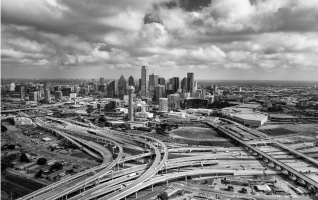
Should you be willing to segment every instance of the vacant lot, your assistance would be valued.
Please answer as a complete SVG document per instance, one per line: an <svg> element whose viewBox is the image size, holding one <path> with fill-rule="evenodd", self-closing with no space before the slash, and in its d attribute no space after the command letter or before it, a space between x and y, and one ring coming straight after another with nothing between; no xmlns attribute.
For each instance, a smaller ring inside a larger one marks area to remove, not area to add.
<svg viewBox="0 0 318 200"><path fill-rule="evenodd" d="M275 139L283 143L290 144L300 143L305 142L317 142L318 140L318 126L317 122L312 124L285 124L267 125L259 128L257 129L263 132L264 132Z"/></svg>
<svg viewBox="0 0 318 200"><path fill-rule="evenodd" d="M272 130L266 129L268 130L263 130L261 131L271 136L278 136L292 134L296 134L296 132L289 130L288 129L279 127L280 128L270 129Z"/></svg>
<svg viewBox="0 0 318 200"><path fill-rule="evenodd" d="M204 139L208 139L221 138L221 137L217 135L217 132L210 128L191 127L180 127L180 128L170 131L170 136L174 137L187 138Z"/></svg>

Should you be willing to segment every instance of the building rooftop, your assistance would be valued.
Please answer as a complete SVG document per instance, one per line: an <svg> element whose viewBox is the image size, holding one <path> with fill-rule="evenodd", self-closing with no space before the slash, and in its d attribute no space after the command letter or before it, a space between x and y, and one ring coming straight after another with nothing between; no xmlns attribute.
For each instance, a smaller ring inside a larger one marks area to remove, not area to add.
<svg viewBox="0 0 318 200"><path fill-rule="evenodd" d="M299 118L294 116L283 114L270 114L270 117L277 118L286 118L284 119L288 118L292 119L295 118Z"/></svg>
<svg viewBox="0 0 318 200"><path fill-rule="evenodd" d="M257 121L261 121L268 118L267 117L267 116L262 114L250 113L245 113L243 114L233 114L233 116L246 120Z"/></svg>

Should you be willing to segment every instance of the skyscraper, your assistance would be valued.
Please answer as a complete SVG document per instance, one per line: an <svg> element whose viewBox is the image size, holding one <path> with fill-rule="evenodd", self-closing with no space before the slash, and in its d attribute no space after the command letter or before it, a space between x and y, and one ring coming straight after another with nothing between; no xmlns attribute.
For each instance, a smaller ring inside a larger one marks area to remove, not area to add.
<svg viewBox="0 0 318 200"><path fill-rule="evenodd" d="M158 75L153 73L154 74L149 75L149 91L152 95L154 92L155 88L158 84Z"/></svg>
<svg viewBox="0 0 318 200"><path fill-rule="evenodd" d="M128 86L135 86L135 82L133 77L131 75L128 80Z"/></svg>
<svg viewBox="0 0 318 200"><path fill-rule="evenodd" d="M159 98L159 111L162 112L168 112L168 99L166 98Z"/></svg>
<svg viewBox="0 0 318 200"><path fill-rule="evenodd" d="M24 85L20 85L20 98L21 100L25 100L26 88L26 86Z"/></svg>
<svg viewBox="0 0 318 200"><path fill-rule="evenodd" d="M163 77L159 77L161 78L158 78L158 84L163 85L167 84L165 83L165 79Z"/></svg>
<svg viewBox="0 0 318 200"><path fill-rule="evenodd" d="M142 79L139 79L139 91L141 91L142 87Z"/></svg>
<svg viewBox="0 0 318 200"><path fill-rule="evenodd" d="M148 83L147 82L148 70L146 66L142 66L141 73L141 92L142 90L141 94L142 96L146 96L147 94L148 85L147 85Z"/></svg>
<svg viewBox="0 0 318 200"><path fill-rule="evenodd" d="M115 96L115 81L113 80L111 81L107 84L107 93L110 98L116 97Z"/></svg>
<svg viewBox="0 0 318 200"><path fill-rule="evenodd" d="M44 91L45 103L49 103L51 101L50 90L50 84L51 86L50 82L44 82Z"/></svg>
<svg viewBox="0 0 318 200"><path fill-rule="evenodd" d="M191 96L194 97L196 96L197 88L197 81L194 81L192 88L192 91Z"/></svg>
<svg viewBox="0 0 318 200"><path fill-rule="evenodd" d="M126 95L126 91L127 89L126 85L126 81L123 75L121 75L120 79L118 81L118 92L119 96L121 96Z"/></svg>
<svg viewBox="0 0 318 200"><path fill-rule="evenodd" d="M191 95L193 91L194 77L194 73L187 73L187 91L190 92Z"/></svg>
<svg viewBox="0 0 318 200"><path fill-rule="evenodd" d="M129 120L131 121L135 120L133 118L133 109L134 111L133 102L133 94L135 91L135 90L134 86L128 86L128 87L127 91L128 89L129 101L129 107L128 112Z"/></svg>
<svg viewBox="0 0 318 200"><path fill-rule="evenodd" d="M159 98L165 97L165 86L163 85L159 85L155 87L154 98L155 103L158 104L159 104Z"/></svg>
<svg viewBox="0 0 318 200"><path fill-rule="evenodd" d="M29 95L29 99L30 101L34 101L37 102L38 100L38 92L36 91L32 92L30 92Z"/></svg>
<svg viewBox="0 0 318 200"><path fill-rule="evenodd" d="M179 88L179 77L173 77L174 91L175 92L177 92Z"/></svg>
<svg viewBox="0 0 318 200"><path fill-rule="evenodd" d="M105 83L104 78L102 76L100 79L100 85L104 85Z"/></svg>
<svg viewBox="0 0 318 200"><path fill-rule="evenodd" d="M180 95L178 94L172 94L168 95L168 107L171 109L179 109L180 107Z"/></svg>
<svg viewBox="0 0 318 200"><path fill-rule="evenodd" d="M187 92L187 79L188 78L184 77L181 82L181 86L182 92Z"/></svg>

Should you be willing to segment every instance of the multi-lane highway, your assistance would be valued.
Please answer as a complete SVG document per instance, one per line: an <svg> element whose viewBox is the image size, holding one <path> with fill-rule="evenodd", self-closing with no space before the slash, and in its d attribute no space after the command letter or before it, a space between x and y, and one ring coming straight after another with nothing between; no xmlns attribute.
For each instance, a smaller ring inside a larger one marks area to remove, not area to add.
<svg viewBox="0 0 318 200"><path fill-rule="evenodd" d="M249 130L236 124L236 128L230 130L224 126L218 126L219 130L223 132L236 141L253 152L253 154L248 152L243 147L233 147L230 152L228 148L210 147L191 147L180 145L167 145L160 140L146 135L119 132L92 126L84 123L50 117L45 118L52 122L40 123L38 125L56 132L71 141L84 148L89 147L95 151L87 149L104 161L101 165L61 180L28 195L20 199L46 199L50 200L62 198L75 199L93 199L98 197L98 199L120 199L128 196L154 184L176 178L194 175L199 175L220 173L229 174L262 174L265 168L257 160L252 160L254 152L260 156L283 168L317 189L317 183L308 177L298 172L299 169L306 167L300 164L296 166L292 160L296 158L292 156L283 162L276 160L280 156L286 156L276 148L281 148L285 149L294 155L305 157L305 155L293 149L284 148L279 143L269 152L261 148L257 148L248 142L241 140L242 134L247 137L259 142L263 139L269 141L263 134L259 134L257 131ZM117 158L111 162L106 161L106 154L103 152L106 144L118 149ZM126 154L124 148L129 149L139 149L141 153L136 155ZM144 164L135 165L128 162L133 160L138 161L143 160ZM183 156L178 158L168 159L168 153ZM281 173L277 171L272 171L268 173ZM178 169L177 172L171 171L173 169ZM55 123L54 127L49 124ZM222 169L219 170L218 163ZM233 167L239 163L239 166ZM157 174L161 171L161 175Z"/></svg>

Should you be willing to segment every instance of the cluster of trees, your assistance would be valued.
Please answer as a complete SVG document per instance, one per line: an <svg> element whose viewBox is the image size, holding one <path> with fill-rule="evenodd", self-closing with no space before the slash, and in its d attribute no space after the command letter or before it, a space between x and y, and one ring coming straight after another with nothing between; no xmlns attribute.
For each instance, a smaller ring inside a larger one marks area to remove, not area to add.
<svg viewBox="0 0 318 200"><path fill-rule="evenodd" d="M20 157L20 162L30 162L29 158L27 157L26 153L22 153Z"/></svg>
<svg viewBox="0 0 318 200"><path fill-rule="evenodd" d="M7 156L4 156L1 160L1 172L5 171L6 168L11 166L13 161L17 158L17 154L11 154Z"/></svg>
<svg viewBox="0 0 318 200"><path fill-rule="evenodd" d="M176 129L180 126L178 124L170 125L166 123L161 123L160 125L156 127L156 132L157 134L161 134L165 135L168 134L168 131L171 131L173 127L174 128Z"/></svg>
<svg viewBox="0 0 318 200"><path fill-rule="evenodd" d="M168 192L163 191L165 192L162 192L158 195L157 196L158 199L163 200L168 200L169 198L168 194L166 193Z"/></svg>
<svg viewBox="0 0 318 200"><path fill-rule="evenodd" d="M1 124L1 132L3 132L7 131L7 127Z"/></svg>

